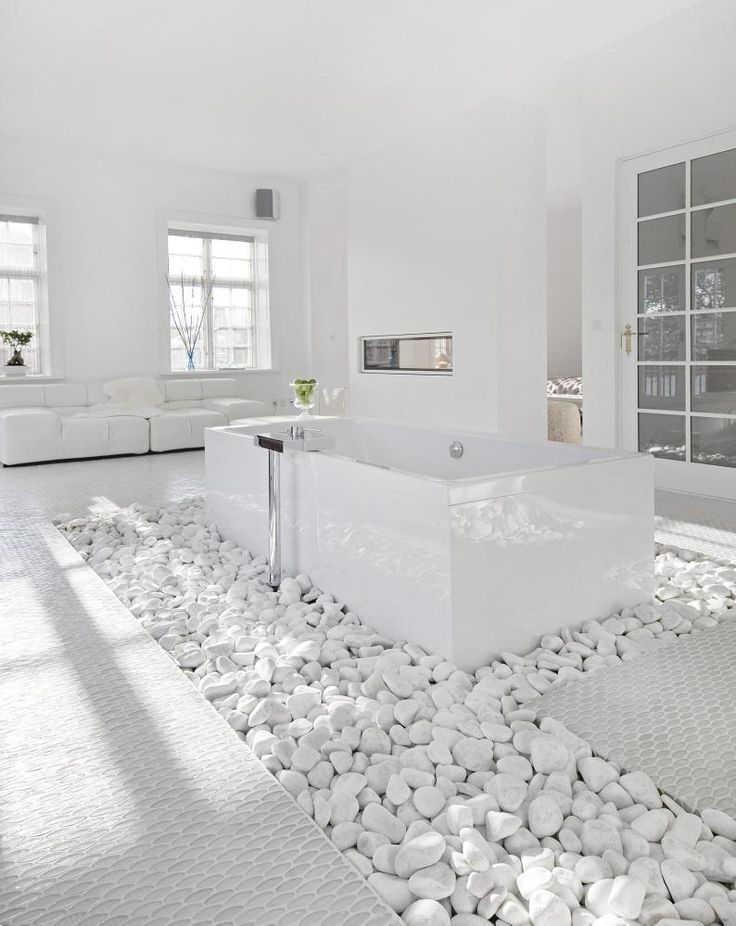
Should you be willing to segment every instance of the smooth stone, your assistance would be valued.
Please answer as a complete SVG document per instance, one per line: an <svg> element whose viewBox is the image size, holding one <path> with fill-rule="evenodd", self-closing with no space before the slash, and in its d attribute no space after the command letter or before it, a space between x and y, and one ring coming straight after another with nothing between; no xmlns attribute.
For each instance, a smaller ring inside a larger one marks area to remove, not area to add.
<svg viewBox="0 0 736 926"><path fill-rule="evenodd" d="M433 830L416 837L403 844L399 849L395 858L395 869L396 873L408 878L418 870L429 867L437 862L443 857L446 847L445 838L439 833Z"/></svg>
<svg viewBox="0 0 736 926"><path fill-rule="evenodd" d="M665 859L661 864L661 873L673 901L683 900L692 896L698 886L698 882L694 874L679 862L673 859Z"/></svg>
<svg viewBox="0 0 736 926"><path fill-rule="evenodd" d="M400 850L399 846L388 843L389 844L379 845L375 850L372 857L372 861L375 869L388 874L396 874L395 862L396 856ZM381 834L373 834L377 836L381 836Z"/></svg>
<svg viewBox="0 0 736 926"><path fill-rule="evenodd" d="M386 789L386 796L390 802L397 806L406 802L412 795L411 789L401 776L397 774L393 774L389 779Z"/></svg>
<svg viewBox="0 0 736 926"><path fill-rule="evenodd" d="M452 804L447 807L446 814L447 824L452 834L456 835L460 835L460 830L466 827L472 827L474 824L474 817L472 808L463 804Z"/></svg>
<svg viewBox="0 0 736 926"><path fill-rule="evenodd" d="M490 781L491 792L497 799L500 809L512 813L520 807L527 795L528 787L526 782L522 779L509 774L498 774Z"/></svg>
<svg viewBox="0 0 736 926"><path fill-rule="evenodd" d="M544 792L530 802L528 809L528 827L534 835L540 838L555 835L563 825L563 814L556 800Z"/></svg>
<svg viewBox="0 0 736 926"><path fill-rule="evenodd" d="M570 752L564 744L548 735L541 735L531 739L530 750L530 761L536 772L547 774L565 769L570 761Z"/></svg>
<svg viewBox="0 0 736 926"><path fill-rule="evenodd" d="M452 754L456 763L470 771L478 771L491 770L493 763L493 745L490 741L465 737L457 742L452 748Z"/></svg>
<svg viewBox="0 0 736 926"><path fill-rule="evenodd" d="M608 879L612 879L612 872L609 864L601 858L596 856L588 856L580 859L575 865L574 872L583 884L588 883L593 883Z"/></svg>
<svg viewBox="0 0 736 926"><path fill-rule="evenodd" d="M662 806L661 798L659 792L654 783L649 776L642 772L638 771L625 774L620 777L619 782L631 796L635 802L643 804L649 809L655 809Z"/></svg>
<svg viewBox="0 0 736 926"><path fill-rule="evenodd" d="M511 835L519 829L522 825L522 819L514 814L508 813L501 811L489 811L486 815L486 831L488 840L492 842L498 842Z"/></svg>
<svg viewBox="0 0 736 926"><path fill-rule="evenodd" d="M608 904L612 912L626 919L637 919L646 895L646 884L638 879L625 875L614 878L608 900Z"/></svg>
<svg viewBox="0 0 736 926"><path fill-rule="evenodd" d="M296 799L297 795L308 788L308 781L305 775L298 771L290 769L285 769L277 774L278 779L282 786Z"/></svg>
<svg viewBox="0 0 736 926"><path fill-rule="evenodd" d="M703 828L703 822L701 818L695 814L683 812L674 819L669 831L670 835L677 839L690 849L694 849L701 836Z"/></svg>
<svg viewBox="0 0 736 926"><path fill-rule="evenodd" d="M584 855L602 856L606 850L612 850L621 855L622 850L621 840L616 829L611 825L602 820L593 819L584 821L580 837Z"/></svg>
<svg viewBox="0 0 736 926"><path fill-rule="evenodd" d="M378 892L391 909L400 914L415 900L415 896L411 891L406 880L387 873L377 872L372 874L367 878L367 882Z"/></svg>
<svg viewBox="0 0 736 926"><path fill-rule="evenodd" d="M571 911L560 897L548 890L538 890L532 894L529 900L529 915L533 926L570 926L572 919Z"/></svg>
<svg viewBox="0 0 736 926"><path fill-rule="evenodd" d="M456 876L448 864L442 862L438 862L430 866L415 871L408 880L409 890L416 896L420 898L438 901L450 896L455 888Z"/></svg>
<svg viewBox="0 0 736 926"><path fill-rule="evenodd" d="M722 836L732 840L736 840L736 821L727 814L717 809L707 808L700 813L703 821L714 834Z"/></svg>
<svg viewBox="0 0 736 926"><path fill-rule="evenodd" d="M669 898L669 893L661 873L660 865L654 858L646 857L633 860L628 868L628 874L645 883L648 895L657 895L665 898Z"/></svg>
<svg viewBox="0 0 736 926"><path fill-rule="evenodd" d="M579 759L577 765L581 776L590 790L596 793L600 791L607 785L618 780L619 776L618 772L613 765L598 757L593 757L590 756Z"/></svg>
<svg viewBox="0 0 736 926"><path fill-rule="evenodd" d="M328 802L330 810L330 823L334 826L344 822L353 822L358 814L360 809L357 799L348 791L334 791L330 797Z"/></svg>
<svg viewBox="0 0 736 926"><path fill-rule="evenodd" d="M365 829L385 836L393 843L400 843L406 832L406 824L379 803L369 803L362 812L361 821Z"/></svg>
<svg viewBox="0 0 736 926"><path fill-rule="evenodd" d="M343 851L356 845L359 837L365 832L359 823L345 822L334 826L330 835L333 842L337 848Z"/></svg>
<svg viewBox="0 0 736 926"><path fill-rule="evenodd" d="M659 842L665 834L673 819L671 812L664 809L658 809L645 812L630 823L631 829L640 834L650 842Z"/></svg>
<svg viewBox="0 0 736 926"><path fill-rule="evenodd" d="M436 901L425 899L418 899L403 911L402 918L406 926L451 926L451 919L449 914L443 906Z"/></svg>
<svg viewBox="0 0 736 926"><path fill-rule="evenodd" d="M444 807L446 802L445 795L437 787L431 786L425 786L417 789L413 795L413 803L417 810L424 816L430 819L434 818Z"/></svg>

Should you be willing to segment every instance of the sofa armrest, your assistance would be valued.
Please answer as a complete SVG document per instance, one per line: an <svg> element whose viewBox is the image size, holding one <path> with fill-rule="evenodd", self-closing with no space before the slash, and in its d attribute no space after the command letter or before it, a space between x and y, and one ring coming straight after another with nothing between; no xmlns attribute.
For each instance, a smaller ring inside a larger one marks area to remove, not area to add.
<svg viewBox="0 0 736 926"><path fill-rule="evenodd" d="M260 417L272 414L268 403L234 397L228 398L220 398L204 399L200 402L202 407L212 411L217 411L226 415L229 421L244 418Z"/></svg>
<svg viewBox="0 0 736 926"><path fill-rule="evenodd" d="M0 462L6 465L11 465L57 458L61 441L61 417L54 412L44 408L32 408L0 409Z"/></svg>

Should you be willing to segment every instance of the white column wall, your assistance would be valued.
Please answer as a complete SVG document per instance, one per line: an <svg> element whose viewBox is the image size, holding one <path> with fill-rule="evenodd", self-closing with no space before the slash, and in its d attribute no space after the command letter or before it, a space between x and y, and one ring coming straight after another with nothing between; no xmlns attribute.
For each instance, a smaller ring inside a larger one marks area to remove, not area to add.
<svg viewBox="0 0 736 926"><path fill-rule="evenodd" d="M434 423L536 437L545 435L544 386L546 359L544 119L540 110L520 104L493 100L364 158L347 168L348 222L347 252L351 412L413 423ZM361 335L384 335L451 330L454 335L454 372L453 377L359 373L358 340Z"/></svg>

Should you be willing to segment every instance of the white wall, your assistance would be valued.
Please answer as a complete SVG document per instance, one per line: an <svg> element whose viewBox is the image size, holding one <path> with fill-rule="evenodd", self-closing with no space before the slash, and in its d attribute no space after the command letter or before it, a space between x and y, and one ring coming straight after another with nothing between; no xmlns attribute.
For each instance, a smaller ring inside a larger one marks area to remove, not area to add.
<svg viewBox="0 0 736 926"><path fill-rule="evenodd" d="M52 372L69 380L99 380L127 374L157 374L165 371L166 295L161 240L167 217L267 229L270 241L270 293L275 372L238 373L241 394L268 401L289 395L288 382L304 368L308 357L307 329L303 295L298 187L294 184L224 172L207 171L81 154L69 150L1 145L0 150L0 210L24 204L41 206L47 214L49 309L52 331ZM258 186L275 186L280 190L281 220L274 222L254 220L253 193Z"/></svg>
<svg viewBox="0 0 736 926"><path fill-rule="evenodd" d="M581 248L582 217L580 208L572 207L564 209L550 208L547 217L548 253L547 276L547 368L549 377L579 376L582 372L582 303Z"/></svg>
<svg viewBox="0 0 736 926"><path fill-rule="evenodd" d="M544 383L546 366L544 122L542 111L516 103L491 101L351 164L347 171L348 207L348 273L351 405L352 413L423 423L432 423L542 437L545 433ZM358 368L359 336L452 330L454 335L454 375L450 377L359 373Z"/></svg>
<svg viewBox="0 0 736 926"><path fill-rule="evenodd" d="M346 191L344 179L338 177L328 180L316 180L303 184L301 195L301 211L303 239L305 294L310 334L310 356L308 373L318 379L321 390L345 389L349 384L348 361L347 263L346 247L347 243Z"/></svg>
<svg viewBox="0 0 736 926"><path fill-rule="evenodd" d="M617 440L618 350L616 275L616 177L618 160L683 143L736 126L736 56L733 49L736 32L736 4L729 0L710 1L628 38L581 61L568 71L560 92L568 101L569 113L550 126L557 134L553 149L562 164L567 157L581 162L582 240L582 321L585 434L586 443L612 447ZM580 130L580 150L570 124L576 120Z"/></svg>

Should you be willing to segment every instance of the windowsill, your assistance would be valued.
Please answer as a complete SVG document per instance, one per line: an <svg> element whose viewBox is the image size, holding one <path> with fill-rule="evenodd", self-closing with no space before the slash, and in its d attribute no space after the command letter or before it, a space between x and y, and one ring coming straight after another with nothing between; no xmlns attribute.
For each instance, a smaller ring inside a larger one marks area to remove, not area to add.
<svg viewBox="0 0 736 926"><path fill-rule="evenodd" d="M20 376L6 376L0 373L0 385L13 384L17 385L25 382L32 381L36 383L45 382L52 383L64 381L63 377L41 374L28 374Z"/></svg>
<svg viewBox="0 0 736 926"><path fill-rule="evenodd" d="M159 374L162 378L177 377L193 377L222 375L240 373L278 373L279 369L274 367L266 368L243 368L202 369L191 371L170 371Z"/></svg>

